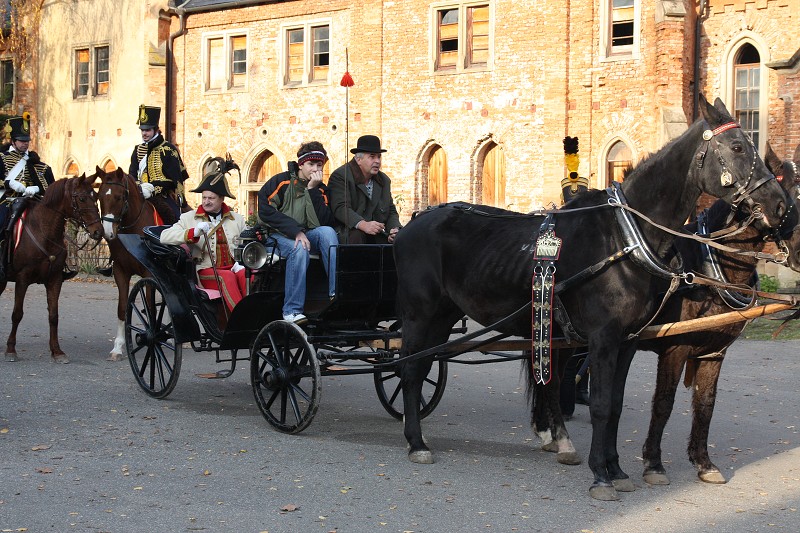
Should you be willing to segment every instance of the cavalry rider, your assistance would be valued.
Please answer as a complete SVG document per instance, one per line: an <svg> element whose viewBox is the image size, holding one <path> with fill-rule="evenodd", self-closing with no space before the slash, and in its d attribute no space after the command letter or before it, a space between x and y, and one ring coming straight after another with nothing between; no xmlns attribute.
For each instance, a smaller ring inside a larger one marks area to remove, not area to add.
<svg viewBox="0 0 800 533"><path fill-rule="evenodd" d="M234 261L231 244L245 230L245 220L241 215L233 211L224 201L225 197L235 199L228 186L224 169L218 167L206 174L200 185L190 192L202 193L201 205L196 209L182 214L178 222L161 233L160 240L163 244L178 245L187 244L191 247L192 257L196 259L196 268L199 280L203 287L220 291L227 309L231 311L246 293L245 268ZM217 284L217 275L221 284Z"/></svg>
<svg viewBox="0 0 800 533"><path fill-rule="evenodd" d="M309 253L314 252L320 254L329 279L329 296L334 296L335 284L335 256L338 239L333 227L335 220L328 204L328 191L323 181L323 169L328 156L321 142L311 141L301 145L297 153L297 162L289 162L287 171L277 174L267 181L258 193L259 221L276 231L269 236L275 239L279 255L286 259L285 293L282 314L284 320L297 323L305 322L304 308L306 291L306 275L310 260Z"/></svg>
<svg viewBox="0 0 800 533"><path fill-rule="evenodd" d="M10 135L11 141L6 150L1 153L2 163L0 170L3 174L2 187L0 191L0 279L5 279L5 268L7 252L7 230L25 207L26 199L36 195L43 195L48 186L55 180L51 167L41 161L37 153L28 150L31 138L30 133L30 114L26 112L22 115L9 118L3 131Z"/></svg>
<svg viewBox="0 0 800 533"><path fill-rule="evenodd" d="M132 154L129 174L137 178L145 198L151 201L165 224L174 224L180 218L183 204L183 184L189 177L177 148L165 140L158 125L161 108L143 105L139 107L138 123L143 142L135 147Z"/></svg>

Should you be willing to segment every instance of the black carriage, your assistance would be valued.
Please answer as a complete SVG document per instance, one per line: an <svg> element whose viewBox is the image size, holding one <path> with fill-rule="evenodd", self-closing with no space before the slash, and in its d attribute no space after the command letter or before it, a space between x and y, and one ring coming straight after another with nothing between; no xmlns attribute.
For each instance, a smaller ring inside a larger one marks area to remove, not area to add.
<svg viewBox="0 0 800 533"><path fill-rule="evenodd" d="M119 235L125 246L153 275L138 281L130 291L125 322L125 339L130 365L140 387L151 396L164 399L175 388L180 372L183 347L190 346L196 352L216 352L216 363L229 363L230 368L214 373L214 378L231 376L238 361L250 361L250 378L256 402L267 421L281 432L296 433L308 427L318 409L321 390L321 375L372 374L379 400L388 413L401 420L403 407L397 361L401 336L395 310L396 275L391 245L339 245L336 256L336 296L328 297L328 280L321 261L312 259L308 272L305 313L309 321L301 326L282 320L285 261L279 258L268 236L249 228L242 235L234 252L238 261L245 266L248 282L247 295L228 313L217 292L199 287L193 261L185 247L160 244L159 235L166 226L151 226L142 235ZM420 406L422 417L431 413L442 398L447 378L447 360L435 364L426 382ZM464 323L453 332L464 332Z"/></svg>

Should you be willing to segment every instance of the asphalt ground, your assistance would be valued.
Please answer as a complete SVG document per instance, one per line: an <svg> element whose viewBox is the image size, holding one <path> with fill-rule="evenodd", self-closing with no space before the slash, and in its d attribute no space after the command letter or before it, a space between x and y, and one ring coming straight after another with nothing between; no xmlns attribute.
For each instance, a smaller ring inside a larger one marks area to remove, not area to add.
<svg viewBox="0 0 800 533"><path fill-rule="evenodd" d="M718 402L710 437L712 459L730 481L723 486L700 483L685 451L690 425L690 391L680 388L663 445L671 486L648 487L641 479L641 449L647 430L656 359L652 353L637 353L629 378L619 436L621 463L636 484L636 492L623 494L619 502L599 502L587 496L592 477L586 462L591 435L588 408L579 405L568 427L584 463L578 466L561 466L530 431L519 363L450 366L448 385L441 403L422 426L437 461L432 466L409 463L401 424L386 414L378 401L370 375L323 377L321 406L311 426L299 435L284 435L270 428L254 402L244 362L228 380L210 380L199 376L226 368L214 363L214 355L185 349L180 381L168 399L154 400L138 389L127 363L106 361L115 329L115 287L91 279L65 283L61 301L61 344L72 363L63 365L50 363L43 287L31 286L18 339L19 363L0 362L0 531L57 532L392 532L513 531L596 532L800 531L800 366L797 341L737 341L728 354L720 381ZM13 301L13 284L0 299L2 334L7 334Z"/></svg>

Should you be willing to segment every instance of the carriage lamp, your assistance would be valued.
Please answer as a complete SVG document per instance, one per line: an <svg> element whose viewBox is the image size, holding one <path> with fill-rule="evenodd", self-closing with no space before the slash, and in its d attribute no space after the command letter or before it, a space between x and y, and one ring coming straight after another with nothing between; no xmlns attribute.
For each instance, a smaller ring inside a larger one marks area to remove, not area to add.
<svg viewBox="0 0 800 533"><path fill-rule="evenodd" d="M236 250L237 254L241 252L241 257L236 259L247 268L251 270L257 270L263 267L267 260L267 254L266 247L260 242L253 241L244 246L244 248L237 248Z"/></svg>

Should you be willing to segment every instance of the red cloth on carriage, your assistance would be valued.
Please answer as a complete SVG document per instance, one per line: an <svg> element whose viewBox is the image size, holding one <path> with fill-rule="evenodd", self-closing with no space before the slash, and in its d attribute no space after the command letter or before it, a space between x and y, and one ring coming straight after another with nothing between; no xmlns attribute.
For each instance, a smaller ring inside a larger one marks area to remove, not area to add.
<svg viewBox="0 0 800 533"><path fill-rule="evenodd" d="M198 278L202 286L207 289L219 290L225 304L229 311L232 311L233 307L241 301L246 291L246 283L245 270L243 269L235 273L231 269L232 264L226 267L217 267L217 273L221 282L218 286L213 268L209 268L201 269L197 271Z"/></svg>

